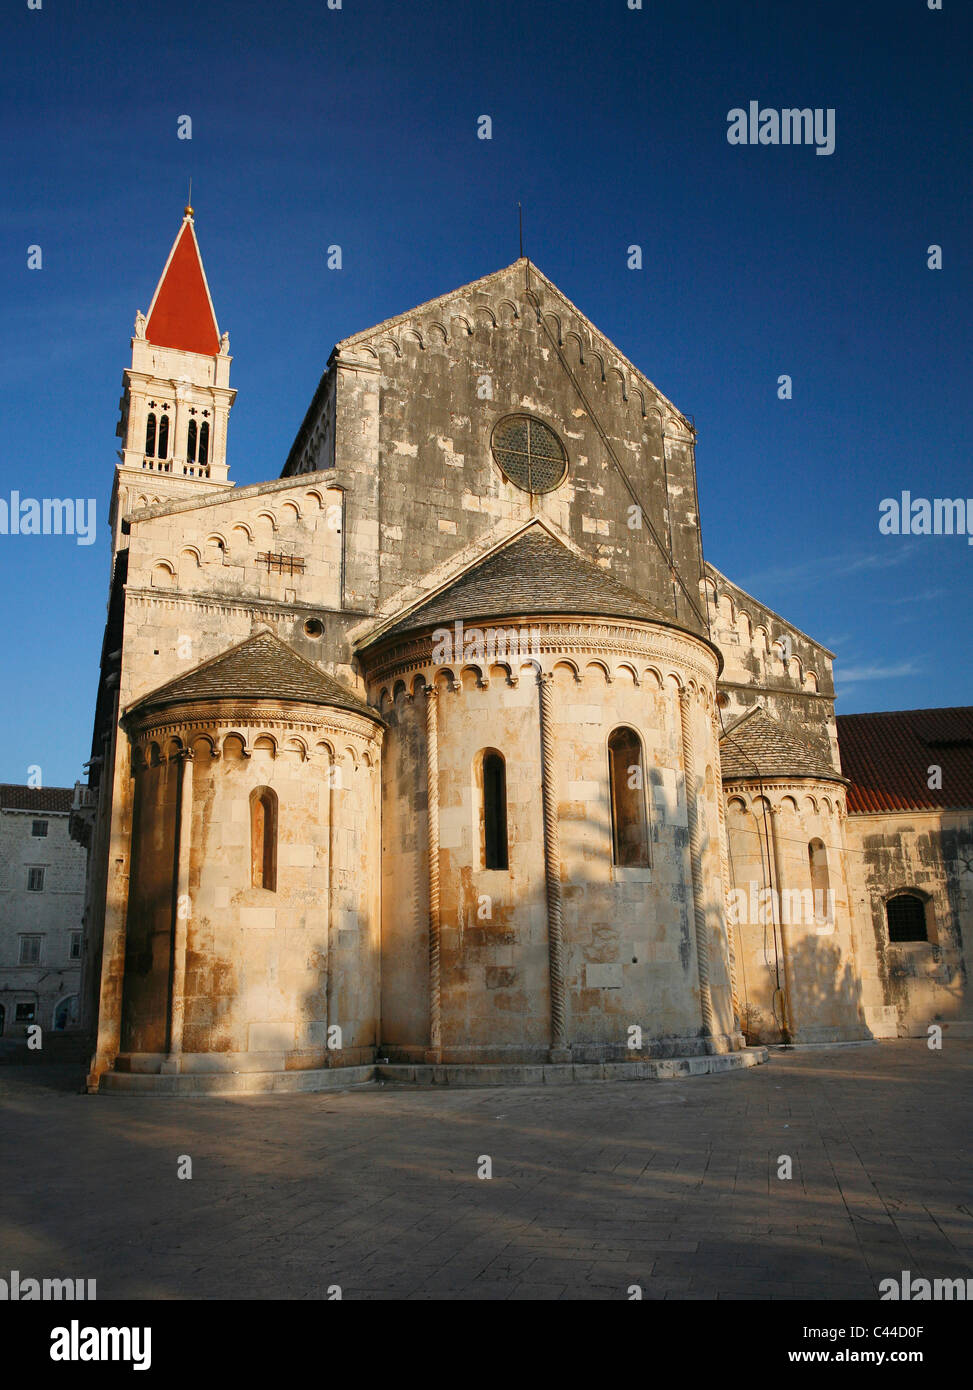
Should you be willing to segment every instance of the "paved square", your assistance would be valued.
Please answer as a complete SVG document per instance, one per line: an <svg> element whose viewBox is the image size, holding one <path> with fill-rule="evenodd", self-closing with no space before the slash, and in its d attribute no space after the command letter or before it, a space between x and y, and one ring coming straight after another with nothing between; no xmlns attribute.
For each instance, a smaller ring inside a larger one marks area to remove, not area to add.
<svg viewBox="0 0 973 1390"><path fill-rule="evenodd" d="M877 1298L877 1281L909 1269L914 1277L973 1277L973 1212L969 1176L973 1043L947 1040L939 1053L917 1040L772 1054L769 1064L733 1074L679 1081L460 1091L372 1087L339 1093L198 1100L89 1097L76 1093L82 1069L0 1066L1 1273L97 1279L99 1298L321 1298L336 1283L345 1299L625 1299L635 1283L649 1299ZM176 1177L180 1154L192 1158L192 1181ZM793 1178L777 1178L779 1155L793 1158ZM480 1155L492 1160L492 1179L477 1178Z"/></svg>

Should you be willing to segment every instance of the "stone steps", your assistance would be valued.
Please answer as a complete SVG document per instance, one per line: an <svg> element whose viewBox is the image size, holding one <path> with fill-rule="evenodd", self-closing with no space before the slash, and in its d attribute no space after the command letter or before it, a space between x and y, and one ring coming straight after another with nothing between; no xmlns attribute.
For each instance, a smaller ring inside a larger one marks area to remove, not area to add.
<svg viewBox="0 0 973 1390"><path fill-rule="evenodd" d="M769 1053L766 1047L752 1047L734 1053L589 1064L477 1065L394 1064L384 1063L354 1067L282 1071L162 1074L139 1072L111 1072L102 1076L98 1093L190 1097L327 1091L378 1083L406 1086L502 1087L512 1085L565 1085L601 1081L667 1080L733 1071L767 1062Z"/></svg>

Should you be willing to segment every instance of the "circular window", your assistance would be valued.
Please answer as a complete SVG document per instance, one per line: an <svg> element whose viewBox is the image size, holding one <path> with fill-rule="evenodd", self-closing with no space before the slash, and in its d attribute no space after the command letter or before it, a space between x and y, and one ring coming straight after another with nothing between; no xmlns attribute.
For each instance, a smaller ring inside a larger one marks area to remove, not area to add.
<svg viewBox="0 0 973 1390"><path fill-rule="evenodd" d="M323 635L324 629L323 623L319 620L313 618L306 621L304 625L304 630L307 636L311 638L319 638Z"/></svg>
<svg viewBox="0 0 973 1390"><path fill-rule="evenodd" d="M558 487L567 474L567 455L559 438L551 428L544 423L528 415L511 415L499 421L493 430L492 447L495 460L508 481L522 489L535 494L547 493Z"/></svg>

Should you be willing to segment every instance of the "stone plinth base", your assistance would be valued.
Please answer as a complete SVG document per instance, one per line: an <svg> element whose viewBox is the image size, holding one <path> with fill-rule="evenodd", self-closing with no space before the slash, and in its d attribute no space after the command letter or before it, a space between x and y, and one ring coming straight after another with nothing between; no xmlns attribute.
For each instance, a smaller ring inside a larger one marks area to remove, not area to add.
<svg viewBox="0 0 973 1390"><path fill-rule="evenodd" d="M624 1062L490 1065L407 1063L382 1063L363 1066L291 1071L192 1072L167 1073L139 1070L108 1072L101 1077L99 1093L194 1097L268 1093L289 1093L344 1089L378 1082L413 1086L496 1087L512 1085L565 1085L601 1081L643 1081L675 1079L739 1070L768 1061L768 1048L756 1047L735 1052Z"/></svg>

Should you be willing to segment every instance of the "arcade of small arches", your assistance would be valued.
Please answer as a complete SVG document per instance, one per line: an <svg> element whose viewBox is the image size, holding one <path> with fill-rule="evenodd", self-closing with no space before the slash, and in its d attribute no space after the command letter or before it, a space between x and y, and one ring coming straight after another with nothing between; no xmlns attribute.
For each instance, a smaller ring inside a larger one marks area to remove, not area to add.
<svg viewBox="0 0 973 1390"><path fill-rule="evenodd" d="M789 634L774 637L763 623L755 622L751 614L737 603L729 593L720 590L712 579L706 577L700 584L700 592L728 631L735 631L743 647L748 647L759 661L765 661L772 656L778 661L783 671L807 693L816 694L820 689L819 675L814 669L806 669L801 657L789 652Z"/></svg>

